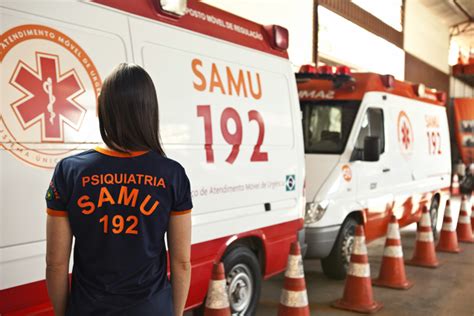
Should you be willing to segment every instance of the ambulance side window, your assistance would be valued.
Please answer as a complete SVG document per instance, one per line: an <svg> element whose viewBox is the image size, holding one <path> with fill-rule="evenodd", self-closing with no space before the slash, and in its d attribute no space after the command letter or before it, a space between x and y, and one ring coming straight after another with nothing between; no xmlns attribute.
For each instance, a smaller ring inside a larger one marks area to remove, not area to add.
<svg viewBox="0 0 474 316"><path fill-rule="evenodd" d="M359 133L351 160L362 160L362 156L364 145L364 141L365 137L370 136L375 136L379 137L380 143L380 152L383 153L385 148L384 125L384 121L383 110L378 108L369 108L365 114L363 119Z"/></svg>

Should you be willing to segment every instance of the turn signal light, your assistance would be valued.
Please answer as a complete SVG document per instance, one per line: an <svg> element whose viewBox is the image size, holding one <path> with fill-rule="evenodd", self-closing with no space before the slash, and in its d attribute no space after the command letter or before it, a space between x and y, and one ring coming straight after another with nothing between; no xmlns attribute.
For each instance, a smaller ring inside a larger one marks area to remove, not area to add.
<svg viewBox="0 0 474 316"><path fill-rule="evenodd" d="M438 101L444 104L446 103L447 99L447 94L444 92L436 92L436 97Z"/></svg>
<svg viewBox="0 0 474 316"><path fill-rule="evenodd" d="M287 50L289 46L289 33L287 29L281 26L277 25L267 25L269 26L264 26L264 28L267 32L270 37L270 43L273 48L280 50Z"/></svg>
<svg viewBox="0 0 474 316"><path fill-rule="evenodd" d="M383 85L385 86L383 87L389 88L389 89L394 87L395 81L395 79L393 75L381 75L380 77Z"/></svg>

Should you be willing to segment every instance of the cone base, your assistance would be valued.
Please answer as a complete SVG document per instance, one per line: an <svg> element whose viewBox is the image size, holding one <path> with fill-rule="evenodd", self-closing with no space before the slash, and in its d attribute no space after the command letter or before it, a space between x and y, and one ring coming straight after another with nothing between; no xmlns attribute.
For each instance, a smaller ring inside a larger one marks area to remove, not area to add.
<svg viewBox="0 0 474 316"><path fill-rule="evenodd" d="M451 247L440 247L439 244L436 248L436 251L439 252L452 253L456 254L462 252L463 250L458 247L454 248L454 249Z"/></svg>
<svg viewBox="0 0 474 316"><path fill-rule="evenodd" d="M289 307L282 304L280 304L278 310L278 316L285 316L289 315L296 316L308 316L310 315L309 306L301 307Z"/></svg>
<svg viewBox="0 0 474 316"><path fill-rule="evenodd" d="M407 280L405 280L405 282L398 284L393 284L390 282L380 279L374 279L373 278L372 283L374 286L383 287L401 290L407 290L414 286L414 282Z"/></svg>
<svg viewBox="0 0 474 316"><path fill-rule="evenodd" d="M383 306L383 304L375 301L370 305L364 306L359 306L347 303L340 299L333 303L332 306L336 308L346 310L362 313L370 314L375 313L380 310Z"/></svg>
<svg viewBox="0 0 474 316"><path fill-rule="evenodd" d="M435 268L439 267L440 263L438 261L429 263L430 262L424 262L420 260L412 259L410 260L405 261L405 262L406 265L422 267L435 269Z"/></svg>
<svg viewBox="0 0 474 316"><path fill-rule="evenodd" d="M474 238L468 239L462 239L458 237L458 242L467 243L474 243Z"/></svg>

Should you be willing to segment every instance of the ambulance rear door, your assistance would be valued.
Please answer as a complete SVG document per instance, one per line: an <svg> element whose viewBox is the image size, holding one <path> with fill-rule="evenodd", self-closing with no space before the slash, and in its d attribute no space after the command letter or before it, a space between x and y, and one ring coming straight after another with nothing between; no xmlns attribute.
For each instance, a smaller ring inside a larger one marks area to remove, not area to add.
<svg viewBox="0 0 474 316"><path fill-rule="evenodd" d="M96 100L103 78L120 62L127 61L131 55L129 33L125 16L109 9L88 3L72 1L13 1L0 3L1 34L1 104L0 127L0 266L0 290L44 279L45 263L46 214L45 194L55 166L60 159L94 147L101 141L96 113ZM23 304L28 305L28 300L25 296Z"/></svg>

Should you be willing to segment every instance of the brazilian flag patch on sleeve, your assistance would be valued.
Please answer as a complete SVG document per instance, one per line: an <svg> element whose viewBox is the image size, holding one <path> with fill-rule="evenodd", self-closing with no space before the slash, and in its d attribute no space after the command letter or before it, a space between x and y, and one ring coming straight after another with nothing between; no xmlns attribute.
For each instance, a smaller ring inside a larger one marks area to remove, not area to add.
<svg viewBox="0 0 474 316"><path fill-rule="evenodd" d="M46 193L46 200L50 201L53 200L54 196L53 189L50 187L49 187Z"/></svg>

